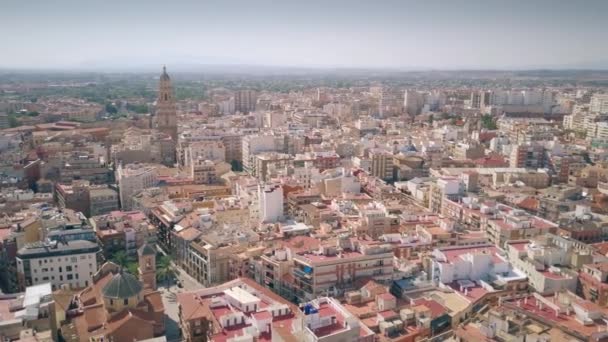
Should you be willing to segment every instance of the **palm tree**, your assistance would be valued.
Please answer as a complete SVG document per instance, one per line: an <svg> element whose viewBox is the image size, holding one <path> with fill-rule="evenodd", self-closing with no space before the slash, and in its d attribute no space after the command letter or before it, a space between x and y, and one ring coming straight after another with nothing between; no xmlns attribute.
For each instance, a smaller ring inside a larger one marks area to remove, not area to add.
<svg viewBox="0 0 608 342"><path fill-rule="evenodd" d="M110 258L112 262L116 264L120 267L123 268L127 268L128 264L128 257L126 253L127 252L120 250L122 251L118 251L111 256L113 257Z"/></svg>
<svg viewBox="0 0 608 342"><path fill-rule="evenodd" d="M166 255L163 255L159 260L157 267L157 279L166 281L165 282L167 288L168 286L169 279L170 279L174 272L172 264L172 261L170 257Z"/></svg>

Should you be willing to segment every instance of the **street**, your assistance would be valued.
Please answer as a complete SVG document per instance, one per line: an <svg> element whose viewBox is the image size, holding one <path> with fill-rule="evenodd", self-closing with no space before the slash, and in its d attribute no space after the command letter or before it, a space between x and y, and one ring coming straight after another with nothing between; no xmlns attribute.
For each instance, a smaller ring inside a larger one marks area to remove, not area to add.
<svg viewBox="0 0 608 342"><path fill-rule="evenodd" d="M158 284L158 289L161 293L165 311L165 318L166 338L168 342L173 342L181 341L179 321L179 310L177 300L177 294L186 291L190 291L203 288L203 286L172 262L175 273L175 279L170 279L167 281L160 281ZM177 286L176 280L180 282L184 286L181 288ZM166 255L165 252L158 248L159 252Z"/></svg>

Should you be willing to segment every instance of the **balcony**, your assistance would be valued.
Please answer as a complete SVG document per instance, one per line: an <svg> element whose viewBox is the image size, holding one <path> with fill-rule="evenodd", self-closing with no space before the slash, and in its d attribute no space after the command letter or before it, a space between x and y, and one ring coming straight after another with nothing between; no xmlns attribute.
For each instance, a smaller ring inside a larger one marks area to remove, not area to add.
<svg viewBox="0 0 608 342"><path fill-rule="evenodd" d="M296 268L293 270L294 276L294 277L298 278L302 280L312 280L312 274L311 276L312 270L308 273L301 269Z"/></svg>

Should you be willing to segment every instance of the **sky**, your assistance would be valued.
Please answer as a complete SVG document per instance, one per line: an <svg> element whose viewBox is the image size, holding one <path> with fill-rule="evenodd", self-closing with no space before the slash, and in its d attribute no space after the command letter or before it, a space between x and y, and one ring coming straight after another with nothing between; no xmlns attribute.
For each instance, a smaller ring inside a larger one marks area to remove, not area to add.
<svg viewBox="0 0 608 342"><path fill-rule="evenodd" d="M330 68L461 69L608 68L608 0L360 0L29 0L0 0L0 68L17 69L143 69L162 65L187 67L197 65L246 65Z"/></svg>

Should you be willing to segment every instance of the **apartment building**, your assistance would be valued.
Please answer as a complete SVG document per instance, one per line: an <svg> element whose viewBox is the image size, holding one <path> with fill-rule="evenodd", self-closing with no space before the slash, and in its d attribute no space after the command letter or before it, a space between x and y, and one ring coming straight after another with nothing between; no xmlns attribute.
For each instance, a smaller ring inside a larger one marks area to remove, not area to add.
<svg viewBox="0 0 608 342"><path fill-rule="evenodd" d="M191 342L217 341L228 340L242 340L250 341L255 339L273 341L289 341L294 339L291 329L292 324L302 316L298 307L257 284L253 280L245 278L239 278L220 285L188 292L184 292L177 295L181 331L184 341ZM226 336L228 331L231 337L227 340Z"/></svg>
<svg viewBox="0 0 608 342"><path fill-rule="evenodd" d="M283 142L282 137L271 135L245 135L242 140L242 158L243 170L247 172L252 173L253 168L255 167L255 155L262 152L278 152L283 150L282 142Z"/></svg>
<svg viewBox="0 0 608 342"><path fill-rule="evenodd" d="M122 210L131 210L133 206L133 196L147 188L154 187L157 183L156 167L154 165L138 164L129 164L125 166L119 164L116 173L116 178L119 188L119 196Z"/></svg>
<svg viewBox="0 0 608 342"><path fill-rule="evenodd" d="M392 278L393 266L393 257L391 245L372 241L341 237L335 245L321 245L318 250L311 252L303 252L293 255L294 265L293 273L295 292L296 297L301 301L311 300L324 293L338 292L353 285L356 280L366 277L371 277L377 280L387 280Z"/></svg>
<svg viewBox="0 0 608 342"><path fill-rule="evenodd" d="M596 94L591 97L590 102L590 112L595 113L608 113L608 94Z"/></svg>
<svg viewBox="0 0 608 342"><path fill-rule="evenodd" d="M513 266L528 277L529 284L539 293L546 295L565 290L576 292L577 288L578 276L577 272L570 268L573 253L576 254L572 247L561 242L559 238L553 238L553 235L549 235L548 238L540 238L533 241L527 240L516 240L507 243L508 257ZM587 261L592 261L588 257Z"/></svg>
<svg viewBox="0 0 608 342"><path fill-rule="evenodd" d="M429 191L429 208L433 213L437 213L441 212L441 209L445 200L456 200L464 194L464 184L458 178L452 177L443 177L438 179L433 184L432 182Z"/></svg>
<svg viewBox="0 0 608 342"><path fill-rule="evenodd" d="M213 225L210 228L203 230L203 234L191 242L187 248L184 264L190 275L203 285L209 286L221 283L230 280L231 274L231 262L233 256L245 251L249 245L254 244L260 240L259 236L250 229L236 225L225 225L221 226Z"/></svg>
<svg viewBox="0 0 608 342"><path fill-rule="evenodd" d="M258 93L254 90L247 89L235 91L234 96L234 103L235 111L241 113L246 114L250 112L255 111L256 107Z"/></svg>
<svg viewBox="0 0 608 342"><path fill-rule="evenodd" d="M17 271L20 288L25 290L25 287L50 282L53 289L58 289L61 285L66 284L71 288L80 288L88 286L91 282L93 274L98 271L98 256L100 249L97 243L84 240L57 242L59 241L40 242L29 244L17 251Z"/></svg>
<svg viewBox="0 0 608 342"><path fill-rule="evenodd" d="M528 239L544 234L557 232L558 225L552 222L506 205L497 203L492 201L480 201L478 198L466 197L458 201L446 199L441 212L459 222L465 227L469 229L482 231L491 242L500 247L505 247L506 242L511 240Z"/></svg>
<svg viewBox="0 0 608 342"><path fill-rule="evenodd" d="M60 208L68 208L82 213L88 217L105 214L119 209L119 197L117 191L105 185L91 185L90 182L83 180L76 180L69 184L65 184L57 183L55 187L55 197Z"/></svg>
<svg viewBox="0 0 608 342"><path fill-rule="evenodd" d="M443 287L448 287L464 295L470 302L476 302L489 293L500 291L515 292L527 289L527 282L525 274L514 268L504 252L495 246L486 243L481 245L469 246L453 246L434 249L427 270L431 281Z"/></svg>
<svg viewBox="0 0 608 342"><path fill-rule="evenodd" d="M74 180L87 180L94 184L108 184L113 180L111 168L107 165L97 156L91 153L84 151L74 151L61 155L61 165L59 171L59 179L61 183L70 183Z"/></svg>
<svg viewBox="0 0 608 342"><path fill-rule="evenodd" d="M519 145L512 149L509 160L511 168L543 168L546 163L546 155L545 150L543 146L539 144L525 144L523 145Z"/></svg>
<svg viewBox="0 0 608 342"><path fill-rule="evenodd" d="M359 342L372 342L376 340L376 334L369 328L356 316L347 310L337 299L329 297L320 297L303 304L301 308L304 317L300 320L296 320L292 326L291 332L296 339L300 341L323 342L356 341Z"/></svg>
<svg viewBox="0 0 608 342"><path fill-rule="evenodd" d="M393 156L391 153L381 150L377 149L375 150L371 150L369 154L371 161L371 175L379 178L383 180L393 180Z"/></svg>

